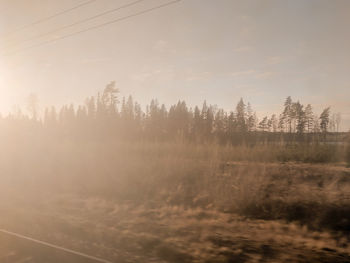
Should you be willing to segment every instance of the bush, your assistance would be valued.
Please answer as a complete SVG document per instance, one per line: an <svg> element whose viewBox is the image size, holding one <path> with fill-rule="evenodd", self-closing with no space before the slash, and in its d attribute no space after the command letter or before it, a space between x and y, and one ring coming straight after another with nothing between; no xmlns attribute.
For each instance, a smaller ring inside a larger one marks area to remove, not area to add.
<svg viewBox="0 0 350 263"><path fill-rule="evenodd" d="M347 141L346 152L346 158L347 166L350 167L350 132L349 132Z"/></svg>
<svg viewBox="0 0 350 263"><path fill-rule="evenodd" d="M335 145L316 144L312 145L306 144L290 144L282 148L277 154L277 160L283 162L290 162L288 161L311 163L324 163L337 162L341 160L341 154L339 154L339 148Z"/></svg>

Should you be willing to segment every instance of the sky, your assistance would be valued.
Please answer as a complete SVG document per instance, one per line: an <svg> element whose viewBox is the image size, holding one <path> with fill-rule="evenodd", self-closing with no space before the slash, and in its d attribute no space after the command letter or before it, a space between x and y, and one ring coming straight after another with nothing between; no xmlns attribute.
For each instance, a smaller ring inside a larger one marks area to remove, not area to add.
<svg viewBox="0 0 350 263"><path fill-rule="evenodd" d="M350 1L344 0L263 0L183 0L154 11L66 38L60 38L88 28L170 2L172 0L146 0L135 5L75 26L38 38L37 36L132 2L135 0L98 0L51 19L31 26L23 27L41 19L86 2L88 0L0 0L0 112L12 111L15 105L23 107L29 94L37 94L41 106L84 103L86 97L95 95L114 79L121 92L120 96L131 95L144 106L154 97L168 106L184 99L189 106L201 105L204 101L232 111L241 97L252 105L259 117L281 112L285 98L290 96L304 104L312 104L317 114L330 105L332 113L342 113L342 130L350 130L350 30Z"/></svg>

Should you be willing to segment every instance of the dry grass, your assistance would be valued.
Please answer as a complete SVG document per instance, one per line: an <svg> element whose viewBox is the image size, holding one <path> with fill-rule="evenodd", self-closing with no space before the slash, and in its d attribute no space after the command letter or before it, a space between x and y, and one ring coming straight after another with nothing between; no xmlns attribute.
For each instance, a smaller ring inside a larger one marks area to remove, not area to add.
<svg viewBox="0 0 350 263"><path fill-rule="evenodd" d="M342 165L289 163L273 162L282 151L282 146L269 146L249 147L245 146L227 147L216 145L187 145L182 143L112 142L57 141L51 138L31 139L22 138L3 141L3 147L0 151L0 167L2 183L0 189L1 225L10 229L82 251L91 252L95 255L124 262L287 262L346 262L350 260L347 236L350 230L350 170Z"/></svg>
<svg viewBox="0 0 350 263"><path fill-rule="evenodd" d="M345 238L337 238L325 232L312 231L295 224L287 224L276 221L254 220L246 219L236 215L206 209L196 208L189 209L182 206L165 206L153 208L131 204L119 204L102 199L94 198L82 199L76 196L68 195L63 195L55 198L49 197L38 207L33 210L31 203L26 207L21 207L16 212L6 211L3 206L1 211L18 218L15 222L11 220L1 219L1 223L10 228L41 239L120 262L286 262L345 262L350 259L348 255L349 249Z"/></svg>

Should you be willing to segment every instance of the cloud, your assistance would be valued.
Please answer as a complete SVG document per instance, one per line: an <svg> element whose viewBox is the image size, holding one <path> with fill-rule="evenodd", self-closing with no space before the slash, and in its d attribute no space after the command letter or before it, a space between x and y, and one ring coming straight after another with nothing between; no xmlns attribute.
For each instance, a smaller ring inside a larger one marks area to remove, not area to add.
<svg viewBox="0 0 350 263"><path fill-rule="evenodd" d="M256 70L246 70L244 71L239 71L233 72L229 75L236 77L240 76L251 75L256 73Z"/></svg>
<svg viewBox="0 0 350 263"><path fill-rule="evenodd" d="M267 64L271 65L280 64L284 59L283 57L279 56L270 56L272 57L268 57L267 60Z"/></svg>
<svg viewBox="0 0 350 263"><path fill-rule="evenodd" d="M237 48L236 48L232 51L239 53L244 52L248 52L253 50L254 48L251 46L242 46Z"/></svg>
<svg viewBox="0 0 350 263"><path fill-rule="evenodd" d="M154 51L162 53L176 53L176 49L172 48L169 42L161 39L159 40L158 40L154 43L153 48Z"/></svg>
<svg viewBox="0 0 350 263"><path fill-rule="evenodd" d="M80 63L85 64L91 64L95 63L104 62L110 61L113 59L109 58L87 58L80 60Z"/></svg>
<svg viewBox="0 0 350 263"><path fill-rule="evenodd" d="M262 72L255 75L255 78L260 79L270 79L271 77L276 75L278 73L270 71L265 71L267 72Z"/></svg>
<svg viewBox="0 0 350 263"><path fill-rule="evenodd" d="M167 41L163 40L159 39L161 40L157 40L154 45L153 47L155 50L162 51L166 48L168 44Z"/></svg>
<svg viewBox="0 0 350 263"><path fill-rule="evenodd" d="M162 68L164 69L159 68L153 70L141 72L142 73L133 74L131 75L131 79L137 82L155 81L164 80L164 81L173 79L175 75L175 73L173 69L171 68Z"/></svg>
<svg viewBox="0 0 350 263"><path fill-rule="evenodd" d="M139 82L143 82L147 80L151 77L152 77L152 74L150 73L140 73L138 74L133 74L131 77L134 81Z"/></svg>
<svg viewBox="0 0 350 263"><path fill-rule="evenodd" d="M185 80L188 81L196 81L205 80L213 76L213 74L211 72L207 71L202 71L196 72L192 70L188 70L190 71L185 72Z"/></svg>

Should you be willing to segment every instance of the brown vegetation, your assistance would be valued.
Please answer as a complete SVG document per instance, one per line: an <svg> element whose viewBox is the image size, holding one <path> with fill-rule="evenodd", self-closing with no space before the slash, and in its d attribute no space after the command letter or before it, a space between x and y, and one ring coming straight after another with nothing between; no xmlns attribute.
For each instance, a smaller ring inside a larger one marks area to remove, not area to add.
<svg viewBox="0 0 350 263"><path fill-rule="evenodd" d="M314 144L311 148L301 145L263 144L253 146L225 146L213 143L203 144L188 144L181 142L139 142L69 140L35 134L20 134L8 136L2 142L0 165L2 177L1 192L1 226L60 245L91 253L108 259L129 262L286 262L345 262L349 261L350 203L350 170L341 163L327 164L312 164L285 161L312 161L324 156L328 158L321 161L336 161L345 156L344 146Z"/></svg>

